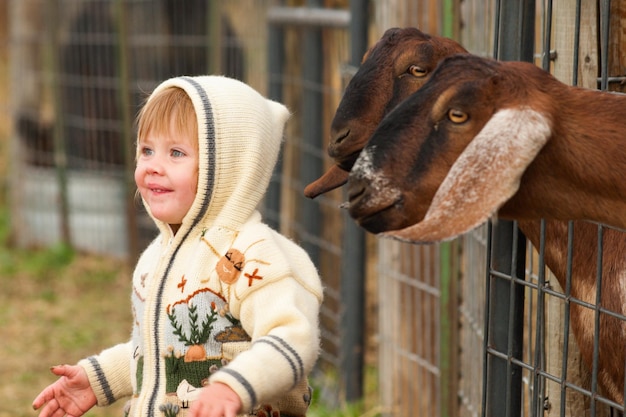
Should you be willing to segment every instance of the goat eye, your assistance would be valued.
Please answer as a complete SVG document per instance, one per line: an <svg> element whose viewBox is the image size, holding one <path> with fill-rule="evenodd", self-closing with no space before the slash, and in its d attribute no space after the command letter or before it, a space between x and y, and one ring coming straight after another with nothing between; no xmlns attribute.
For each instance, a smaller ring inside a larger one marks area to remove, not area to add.
<svg viewBox="0 0 626 417"><path fill-rule="evenodd" d="M411 65L408 70L408 73L415 77L421 78L426 76L427 74L427 70L419 66L415 65Z"/></svg>
<svg viewBox="0 0 626 417"><path fill-rule="evenodd" d="M448 112L448 117L450 121L456 124L460 124L463 123L468 120L469 116L468 114L460 110L454 109L450 109Z"/></svg>

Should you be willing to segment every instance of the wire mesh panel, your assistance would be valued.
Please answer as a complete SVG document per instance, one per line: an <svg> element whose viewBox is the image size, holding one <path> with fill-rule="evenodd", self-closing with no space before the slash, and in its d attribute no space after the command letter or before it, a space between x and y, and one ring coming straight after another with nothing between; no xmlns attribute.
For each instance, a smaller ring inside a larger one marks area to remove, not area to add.
<svg viewBox="0 0 626 417"><path fill-rule="evenodd" d="M402 416L408 409L423 415L440 415L440 346L439 311L441 298L439 276L439 247L435 245L408 245L395 242L386 242L380 245L380 258L379 283L381 297L380 330L380 350L381 388L385 406L391 412ZM402 265L402 268L390 268L389 265Z"/></svg>
<svg viewBox="0 0 626 417"><path fill-rule="evenodd" d="M232 31L229 19L204 1L131 0L125 1L93 0L11 1L11 72L21 81L12 83L12 108L16 137L14 149L15 161L12 177L15 226L20 228L18 243L24 246L43 245L65 242L79 249L122 257L134 257L155 233L139 205L133 204L134 118L141 103L156 84L171 76L205 74L211 69L242 79L243 48ZM214 51L209 47L211 34L225 41ZM208 33L208 26L221 28L222 32ZM212 19L223 24L207 25Z"/></svg>
<svg viewBox="0 0 626 417"><path fill-rule="evenodd" d="M486 345L487 360L506 362L508 369L521 370L522 389L508 392L512 400L494 409L494 402L487 398L483 415L513 416L565 415L616 416L623 412L623 378L624 358L622 337L624 328L623 301L620 283L622 254L618 254L625 238L622 232L585 222L548 221L531 225L525 223L523 229L534 245L526 255L526 273L521 275L503 273L490 269L490 282L505 281L512 283L511 295L523 288L525 311L510 322L508 349ZM623 66L614 51L623 50L621 30L624 2L547 1L537 5L537 33L541 34L536 44L535 62L565 83L595 89L622 90L617 85L611 86L609 80L622 80ZM511 356L512 331L517 322L523 326L522 354L518 356ZM510 373L486 377L484 389L488 391L495 385L512 383ZM490 312L489 322L497 322L502 319ZM514 21L519 22L519 14L515 14ZM514 23L502 20L501 25ZM610 376L617 374L617 382ZM517 302L511 297L509 303ZM511 48L515 45L502 45Z"/></svg>
<svg viewBox="0 0 626 417"><path fill-rule="evenodd" d="M487 227L483 226L465 235L462 239L463 250L462 259L463 268L461 274L463 278L461 282L462 287L459 303L459 327L460 331L459 348L459 387L458 391L459 405L459 416L473 417L478 416L481 410L483 391L482 385L476 382L483 380L483 362L485 310L485 291L486 263L480 260L487 260Z"/></svg>

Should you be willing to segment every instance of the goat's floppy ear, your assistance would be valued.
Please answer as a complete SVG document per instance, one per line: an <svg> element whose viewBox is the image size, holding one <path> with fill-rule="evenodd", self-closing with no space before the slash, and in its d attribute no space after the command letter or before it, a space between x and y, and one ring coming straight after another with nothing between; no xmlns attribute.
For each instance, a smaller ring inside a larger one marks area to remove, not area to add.
<svg viewBox="0 0 626 417"><path fill-rule="evenodd" d="M422 243L450 240L478 226L487 220L510 198L516 193L519 187L522 174L546 143L551 133L550 121L543 115L527 107L500 110L491 118L466 148L455 162L437 191L423 220L415 225L399 230L387 232L383 235L401 240Z"/></svg>

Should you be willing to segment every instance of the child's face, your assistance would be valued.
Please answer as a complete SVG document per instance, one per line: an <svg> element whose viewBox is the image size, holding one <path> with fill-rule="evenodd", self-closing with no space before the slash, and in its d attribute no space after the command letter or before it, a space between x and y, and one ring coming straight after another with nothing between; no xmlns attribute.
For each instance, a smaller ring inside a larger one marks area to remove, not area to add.
<svg viewBox="0 0 626 417"><path fill-rule="evenodd" d="M198 177L198 153L192 143L195 138L189 138L184 135L174 135L167 133L151 133L139 141L139 149L135 174L135 181L141 195L148 205L153 216L158 219L171 225L175 233L183 220L194 200L197 189Z"/></svg>

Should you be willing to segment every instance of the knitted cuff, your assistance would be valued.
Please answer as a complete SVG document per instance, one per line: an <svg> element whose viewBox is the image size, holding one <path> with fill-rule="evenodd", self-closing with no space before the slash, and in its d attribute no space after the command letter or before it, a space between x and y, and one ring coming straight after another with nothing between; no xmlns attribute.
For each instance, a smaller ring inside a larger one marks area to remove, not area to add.
<svg viewBox="0 0 626 417"><path fill-rule="evenodd" d="M119 345L110 349L106 350L98 356L92 356L78 362L78 365L82 367L88 375L89 382L97 400L97 405L102 406L109 405L121 398L126 397L131 395L133 391L130 379L128 356L125 355L124 345Z"/></svg>

